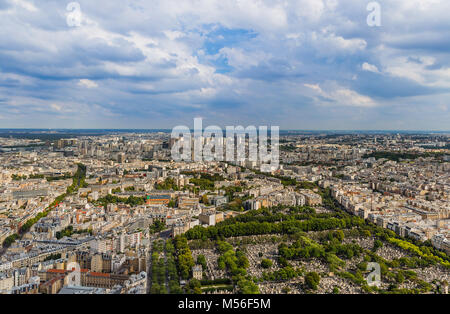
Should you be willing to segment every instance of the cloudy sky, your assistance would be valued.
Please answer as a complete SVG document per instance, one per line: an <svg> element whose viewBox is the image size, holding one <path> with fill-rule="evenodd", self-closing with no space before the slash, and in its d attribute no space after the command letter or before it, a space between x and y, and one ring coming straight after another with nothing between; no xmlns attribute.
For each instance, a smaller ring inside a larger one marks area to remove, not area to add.
<svg viewBox="0 0 450 314"><path fill-rule="evenodd" d="M370 27L367 22L369 0L110 0L106 1L78 0L79 7L63 0L0 0L0 128L170 128L182 124L193 127L193 117L204 117L204 125L277 125L284 129L331 129L450 130L450 0L378 0L381 10L381 27Z"/></svg>

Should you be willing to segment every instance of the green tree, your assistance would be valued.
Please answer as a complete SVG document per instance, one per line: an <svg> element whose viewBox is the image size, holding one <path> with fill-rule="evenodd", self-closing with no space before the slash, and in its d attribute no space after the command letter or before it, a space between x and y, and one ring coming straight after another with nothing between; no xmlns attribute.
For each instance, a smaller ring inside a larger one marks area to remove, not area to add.
<svg viewBox="0 0 450 314"><path fill-rule="evenodd" d="M319 282L320 282L320 275L315 272L310 272L306 274L305 279L305 283L308 288L313 290L317 290Z"/></svg>
<svg viewBox="0 0 450 314"><path fill-rule="evenodd" d="M202 197L201 202L207 206L211 204L210 203L206 194L205 193Z"/></svg>
<svg viewBox="0 0 450 314"><path fill-rule="evenodd" d="M273 263L271 260L267 259L262 259L261 263L261 267L267 269L272 267Z"/></svg>
<svg viewBox="0 0 450 314"><path fill-rule="evenodd" d="M383 245L383 243L379 240L378 239L374 241L373 251L376 252L379 247L380 249Z"/></svg>
<svg viewBox="0 0 450 314"><path fill-rule="evenodd" d="M207 267L207 264L206 259L204 255L200 254L199 256L198 254L197 260L197 264L202 265L204 271Z"/></svg>
<svg viewBox="0 0 450 314"><path fill-rule="evenodd" d="M397 283L401 284L402 283L404 282L405 278L402 272L400 270L397 274L396 279Z"/></svg>
<svg viewBox="0 0 450 314"><path fill-rule="evenodd" d="M241 294L259 294L259 289L257 285L252 281L248 279L242 278L237 282L238 292Z"/></svg>
<svg viewBox="0 0 450 314"><path fill-rule="evenodd" d="M152 234L157 233L163 231L166 227L165 222L160 220L155 220L151 226L150 227L150 231Z"/></svg>

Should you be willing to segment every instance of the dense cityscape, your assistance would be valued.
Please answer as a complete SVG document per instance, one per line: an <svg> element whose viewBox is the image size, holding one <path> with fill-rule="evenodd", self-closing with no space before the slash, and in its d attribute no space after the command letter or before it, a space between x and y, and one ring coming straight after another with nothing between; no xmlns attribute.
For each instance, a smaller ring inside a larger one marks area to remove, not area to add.
<svg viewBox="0 0 450 314"><path fill-rule="evenodd" d="M271 172L261 172L261 163L252 161L232 162L219 161L177 162L171 159L171 150L175 142L168 132L106 131L99 134L68 134L48 131L3 133L0 142L0 292L6 294L209 294L256 293L275 294L448 293L450 258L450 139L447 133L343 132L282 132L280 138L280 168ZM378 263L381 272L379 280L372 283L370 263Z"/></svg>

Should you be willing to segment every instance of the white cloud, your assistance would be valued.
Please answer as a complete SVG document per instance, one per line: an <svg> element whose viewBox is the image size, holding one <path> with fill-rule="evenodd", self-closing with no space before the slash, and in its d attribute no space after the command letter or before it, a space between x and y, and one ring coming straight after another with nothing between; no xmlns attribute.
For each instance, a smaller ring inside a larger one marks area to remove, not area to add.
<svg viewBox="0 0 450 314"><path fill-rule="evenodd" d="M271 57L267 53L260 51L245 51L240 48L221 48L220 53L227 57L228 64L238 69L249 68L249 67L256 66L265 60L267 60Z"/></svg>
<svg viewBox="0 0 450 314"><path fill-rule="evenodd" d="M371 98L367 96L361 95L354 91L349 89L340 89L335 92L331 93L331 97L335 99L338 103L345 106L366 107L372 107L376 106L376 104Z"/></svg>
<svg viewBox="0 0 450 314"><path fill-rule="evenodd" d="M62 106L57 104L54 104L54 103L49 106L56 111L60 112L61 110L62 112Z"/></svg>
<svg viewBox="0 0 450 314"><path fill-rule="evenodd" d="M91 88L97 88L98 86L99 85L95 82L91 80L87 79L80 79L78 83L78 86L85 87L90 89Z"/></svg>
<svg viewBox="0 0 450 314"><path fill-rule="evenodd" d="M304 86L310 88L319 92L322 93L322 89L320 88L319 84L304 84Z"/></svg>
<svg viewBox="0 0 450 314"><path fill-rule="evenodd" d="M334 83L326 88L330 91L325 91L321 88L319 84L305 84L303 85L314 91L314 95L318 95L322 98L312 96L316 99L316 103L320 105L331 106L329 105L340 106L363 107L374 107L378 104L371 98L367 96L359 94L357 92L347 88L344 88ZM327 98L327 101L323 100Z"/></svg>
<svg viewBox="0 0 450 314"><path fill-rule="evenodd" d="M177 31L172 31L168 30L163 33L171 40L175 40L184 36L184 33Z"/></svg>
<svg viewBox="0 0 450 314"><path fill-rule="evenodd" d="M324 11L325 6L322 0L297 0L296 3L297 9L296 7L296 12L299 17L302 21L305 20L312 22L318 21L321 17ZM330 3L333 8L334 3ZM328 2L327 5L329 5Z"/></svg>
<svg viewBox="0 0 450 314"><path fill-rule="evenodd" d="M312 41L313 46L317 49L320 56L332 57L336 57L336 56L353 54L357 52L362 51L367 47L367 43L364 39L358 38L353 38L347 39L332 32L331 33L328 29L324 29L320 32L313 31L310 36Z"/></svg>
<svg viewBox="0 0 450 314"><path fill-rule="evenodd" d="M386 70L391 76L405 78L411 80L424 86L433 87L439 87L450 88L450 67L440 67L434 68L432 67L436 62L435 58L418 56L413 58L400 57L391 59L387 61Z"/></svg>
<svg viewBox="0 0 450 314"><path fill-rule="evenodd" d="M13 0L14 3L19 6L31 12L37 12L38 10L34 5L34 4L28 1L24 0Z"/></svg>
<svg viewBox="0 0 450 314"><path fill-rule="evenodd" d="M337 8L338 4L338 0L326 0L326 5L329 9L334 11Z"/></svg>
<svg viewBox="0 0 450 314"><path fill-rule="evenodd" d="M362 65L362 69L365 71L366 71L377 73L381 73L380 72L376 66L368 63L366 62L365 61Z"/></svg>

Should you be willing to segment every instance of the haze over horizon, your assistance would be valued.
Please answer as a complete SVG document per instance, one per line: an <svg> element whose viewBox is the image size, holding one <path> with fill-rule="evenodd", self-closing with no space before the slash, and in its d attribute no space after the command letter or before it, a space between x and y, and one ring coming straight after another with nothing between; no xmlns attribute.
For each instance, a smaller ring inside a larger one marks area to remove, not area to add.
<svg viewBox="0 0 450 314"><path fill-rule="evenodd" d="M372 1L328 0L266 1L173 0L161 1L109 1L100 5L91 1L80 0L81 15L80 26L70 26L67 21L69 1L0 0L0 128L133 129L170 129L178 125L192 126L194 117L203 117L204 125L277 125L282 130L382 130L447 131L450 119L450 47L448 37L450 30L450 2L442 0L378 1L381 8L381 27L367 26L367 4Z"/></svg>
<svg viewBox="0 0 450 314"><path fill-rule="evenodd" d="M48 132L55 131L53 132L62 131L77 131L81 132L86 131L119 131L123 132L130 131L141 131L164 132L171 132L173 129L165 128L0 128L0 131L6 131L10 132L17 131L43 131ZM397 130L393 129L379 130L372 129L362 130L351 129L347 130L341 129L279 129L280 132L310 132L314 133L323 132L334 133L332 132L341 133L349 132L362 133L393 133L397 132L402 133L450 133L450 130ZM221 127L225 133L225 126ZM268 132L270 132L270 126L268 126ZM194 131L194 128L190 128L191 131ZM254 127L258 129L258 125ZM203 127L203 132L205 129Z"/></svg>

